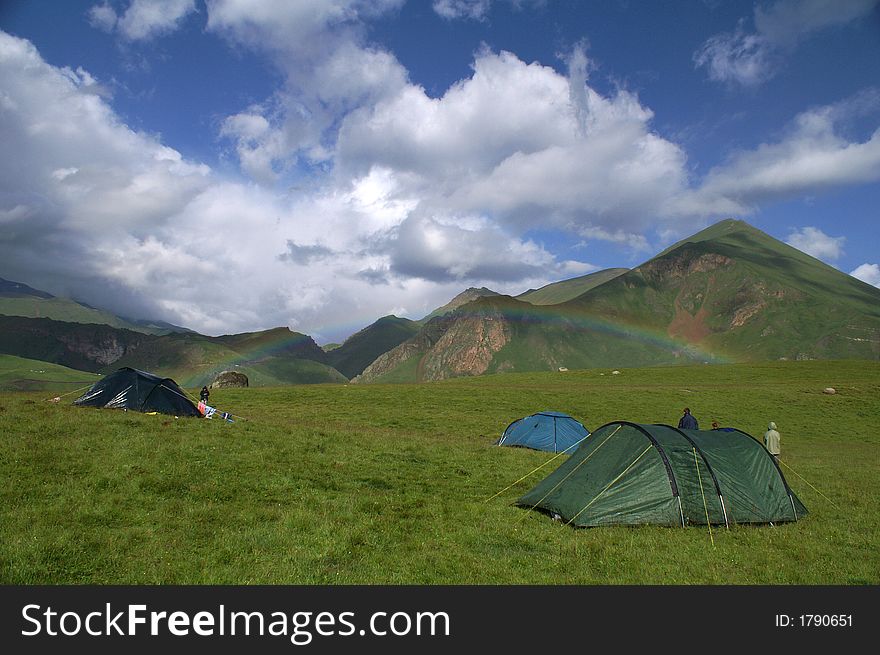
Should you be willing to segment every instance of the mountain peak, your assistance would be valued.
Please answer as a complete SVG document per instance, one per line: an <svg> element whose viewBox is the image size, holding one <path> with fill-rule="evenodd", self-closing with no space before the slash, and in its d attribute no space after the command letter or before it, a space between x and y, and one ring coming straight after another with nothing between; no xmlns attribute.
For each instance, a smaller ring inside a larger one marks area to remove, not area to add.
<svg viewBox="0 0 880 655"><path fill-rule="evenodd" d="M35 297L46 299L50 299L54 297L49 293L35 289L25 284L0 278L0 296L7 297L20 297L24 296Z"/></svg>
<svg viewBox="0 0 880 655"><path fill-rule="evenodd" d="M477 287L471 287L457 295L447 304L434 310L419 322L425 323L436 317L445 315L454 311L459 307L482 297L499 296L500 294L485 287L475 288Z"/></svg>

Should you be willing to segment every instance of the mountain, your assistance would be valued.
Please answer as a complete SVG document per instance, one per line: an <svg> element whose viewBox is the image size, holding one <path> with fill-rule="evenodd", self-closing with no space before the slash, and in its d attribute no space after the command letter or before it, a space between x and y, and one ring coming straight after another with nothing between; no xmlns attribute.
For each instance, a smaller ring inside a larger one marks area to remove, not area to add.
<svg viewBox="0 0 880 655"><path fill-rule="evenodd" d="M24 284L7 280L0 278L0 298L16 298L20 297L29 298L35 298L50 299L54 297L46 292L34 289Z"/></svg>
<svg viewBox="0 0 880 655"><path fill-rule="evenodd" d="M420 327L420 323L390 315L382 318L351 336L340 346L327 351L327 360L333 367L347 377L351 378L359 374L380 355L388 351L417 333Z"/></svg>
<svg viewBox="0 0 880 655"><path fill-rule="evenodd" d="M432 319L414 337L379 357L351 382L412 382L441 380L455 377L517 371L554 370L561 368L611 367L666 364L697 361L700 356L683 345L677 348L666 348L661 345L638 339L634 334L601 321L591 321L574 314L564 315L554 306L536 306L511 297L500 295L480 298L445 316Z"/></svg>
<svg viewBox="0 0 880 655"><path fill-rule="evenodd" d="M480 297L426 323L418 334L372 362L354 382L432 380L505 371L554 370L558 368L622 367L689 362L726 362L783 359L880 359L880 290L845 274L740 221L726 220L674 245L638 267L614 277L563 303L538 306L505 296Z"/></svg>
<svg viewBox="0 0 880 655"><path fill-rule="evenodd" d="M419 321L420 324L425 324L435 318L446 315L454 311L458 308L466 304L474 301L481 297L496 296L501 295L496 292L484 287L478 288L471 287L456 296L448 303L436 309Z"/></svg>
<svg viewBox="0 0 880 655"><path fill-rule="evenodd" d="M109 372L125 365L172 377L183 386L199 386L210 382L222 370L236 370L247 375L252 386L331 382L345 382L345 378L328 364L327 355L308 336L282 328L244 334L210 337L189 332L155 335L98 324L86 324L0 315L0 353L49 362L88 372Z"/></svg>
<svg viewBox="0 0 880 655"><path fill-rule="evenodd" d="M577 297L598 286L630 270L623 268L613 268L598 271L582 276L549 284L538 289L531 289L517 296L518 300L525 301L535 305L550 305L562 303Z"/></svg>
<svg viewBox="0 0 880 655"><path fill-rule="evenodd" d="M752 361L778 359L877 359L880 355L880 289L862 282L742 222L727 219L675 245L635 269L565 304L565 310L604 317L615 323L655 333L699 347L703 351L731 361Z"/></svg>
<svg viewBox="0 0 880 655"><path fill-rule="evenodd" d="M127 319L74 300L56 297L46 292L34 289L24 284L0 278L0 315L34 318L47 318L59 321L88 324L99 324L151 334L168 334L174 332L187 332L187 329L164 322Z"/></svg>

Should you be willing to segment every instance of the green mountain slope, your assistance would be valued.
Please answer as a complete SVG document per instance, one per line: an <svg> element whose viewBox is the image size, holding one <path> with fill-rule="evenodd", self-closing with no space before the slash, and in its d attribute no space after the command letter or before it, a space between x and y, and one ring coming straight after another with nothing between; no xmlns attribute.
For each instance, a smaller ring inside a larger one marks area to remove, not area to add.
<svg viewBox="0 0 880 655"><path fill-rule="evenodd" d="M164 322L125 319L109 312L80 303L70 299L56 297L43 291L37 290L23 284L0 278L0 315L34 318L45 318L61 321L88 324L99 324L151 334L166 334L174 332L186 332L190 330Z"/></svg>
<svg viewBox="0 0 880 655"><path fill-rule="evenodd" d="M598 286L630 270L623 268L613 268L599 271L578 277L553 283L537 289L533 289L516 296L516 299L538 305L550 305L562 303L577 297Z"/></svg>
<svg viewBox="0 0 880 655"><path fill-rule="evenodd" d="M356 383L375 382L419 382L482 374L579 368L668 364L698 360L699 353L690 351L684 344L678 348L668 348L665 344L641 339L635 334L600 320L593 320L575 313L561 313L556 306L537 306L506 296L482 297L447 315L430 321L417 335L381 356L352 381Z"/></svg>
<svg viewBox="0 0 880 655"><path fill-rule="evenodd" d="M66 393L73 392L98 380L100 376L93 373L89 373L42 361L17 357L9 355L0 355L0 391L50 391L60 393Z"/></svg>
<svg viewBox="0 0 880 655"><path fill-rule="evenodd" d="M450 314L430 320L417 335L381 356L366 369L354 382L434 380L496 372L595 367L626 367L691 362L723 362L786 359L880 359L880 291L775 239L741 221L722 221L632 270L615 277L561 304L537 306L504 296L483 297L461 306Z"/></svg>
<svg viewBox="0 0 880 655"><path fill-rule="evenodd" d="M420 323L391 315L382 318L348 338L342 345L327 352L328 362L345 376L351 378L359 374L380 355L388 351L416 334L420 328Z"/></svg>
<svg viewBox="0 0 880 655"><path fill-rule="evenodd" d="M590 316L601 316L623 326L651 331L663 337L682 341L735 362L774 359L876 359L880 354L880 291L794 248L775 239L741 221L723 221L689 239L681 242L644 264L566 304L565 310Z"/></svg>
<svg viewBox="0 0 880 655"><path fill-rule="evenodd" d="M327 364L326 355L308 336L282 328L247 334L212 337L191 333L174 333L166 335L152 335L103 325L74 323L40 319L0 316L0 352L62 365L88 372L108 372L124 366L136 368L171 377L184 386L199 386L211 382L222 370L234 370L247 374L252 386L302 383L345 382L346 378Z"/></svg>
<svg viewBox="0 0 880 655"><path fill-rule="evenodd" d="M498 296L500 294L485 287L477 288L471 287L456 296L448 303L436 309L419 321L423 325L435 318L444 316L453 312L458 308L479 298L484 297Z"/></svg>

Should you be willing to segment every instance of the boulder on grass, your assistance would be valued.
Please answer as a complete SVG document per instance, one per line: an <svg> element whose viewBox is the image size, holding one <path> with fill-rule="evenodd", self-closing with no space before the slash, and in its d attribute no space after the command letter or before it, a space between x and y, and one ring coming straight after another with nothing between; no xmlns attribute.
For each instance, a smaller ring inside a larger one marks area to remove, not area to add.
<svg viewBox="0 0 880 655"><path fill-rule="evenodd" d="M210 389L225 388L245 388L249 386L249 381L247 376L242 373L234 371L223 371L218 375L210 385Z"/></svg>
<svg viewBox="0 0 880 655"><path fill-rule="evenodd" d="M832 387L828 387L823 390L824 395L825 394L830 395L836 394L836 390Z"/></svg>

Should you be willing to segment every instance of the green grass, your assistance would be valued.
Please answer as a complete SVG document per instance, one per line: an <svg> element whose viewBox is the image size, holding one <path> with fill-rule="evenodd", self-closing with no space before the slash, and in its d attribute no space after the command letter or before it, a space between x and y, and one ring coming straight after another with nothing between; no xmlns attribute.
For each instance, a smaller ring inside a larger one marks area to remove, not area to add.
<svg viewBox="0 0 880 655"><path fill-rule="evenodd" d="M85 386L93 384L101 377L97 374L81 371L42 361L0 354L0 391L49 391L61 393L72 392Z"/></svg>
<svg viewBox="0 0 880 655"><path fill-rule="evenodd" d="M571 371L563 373L510 374L419 385L327 385L215 390L211 404L247 417L235 423L145 415L48 403L36 393L0 393L0 527L0 582L7 584L151 583L234 584L446 584L880 584L880 519L876 510L880 456L880 365L868 362L781 362L769 364L638 369ZM701 528L618 528L574 529L512 504L556 463L487 502L488 498L550 459L550 454L491 446L509 421L544 408L571 413L593 429L611 419L675 423L686 404L706 428L715 419L759 436L770 419L778 423L789 482L811 513L799 523L712 530ZM835 396L820 393L827 385L838 389Z"/></svg>

